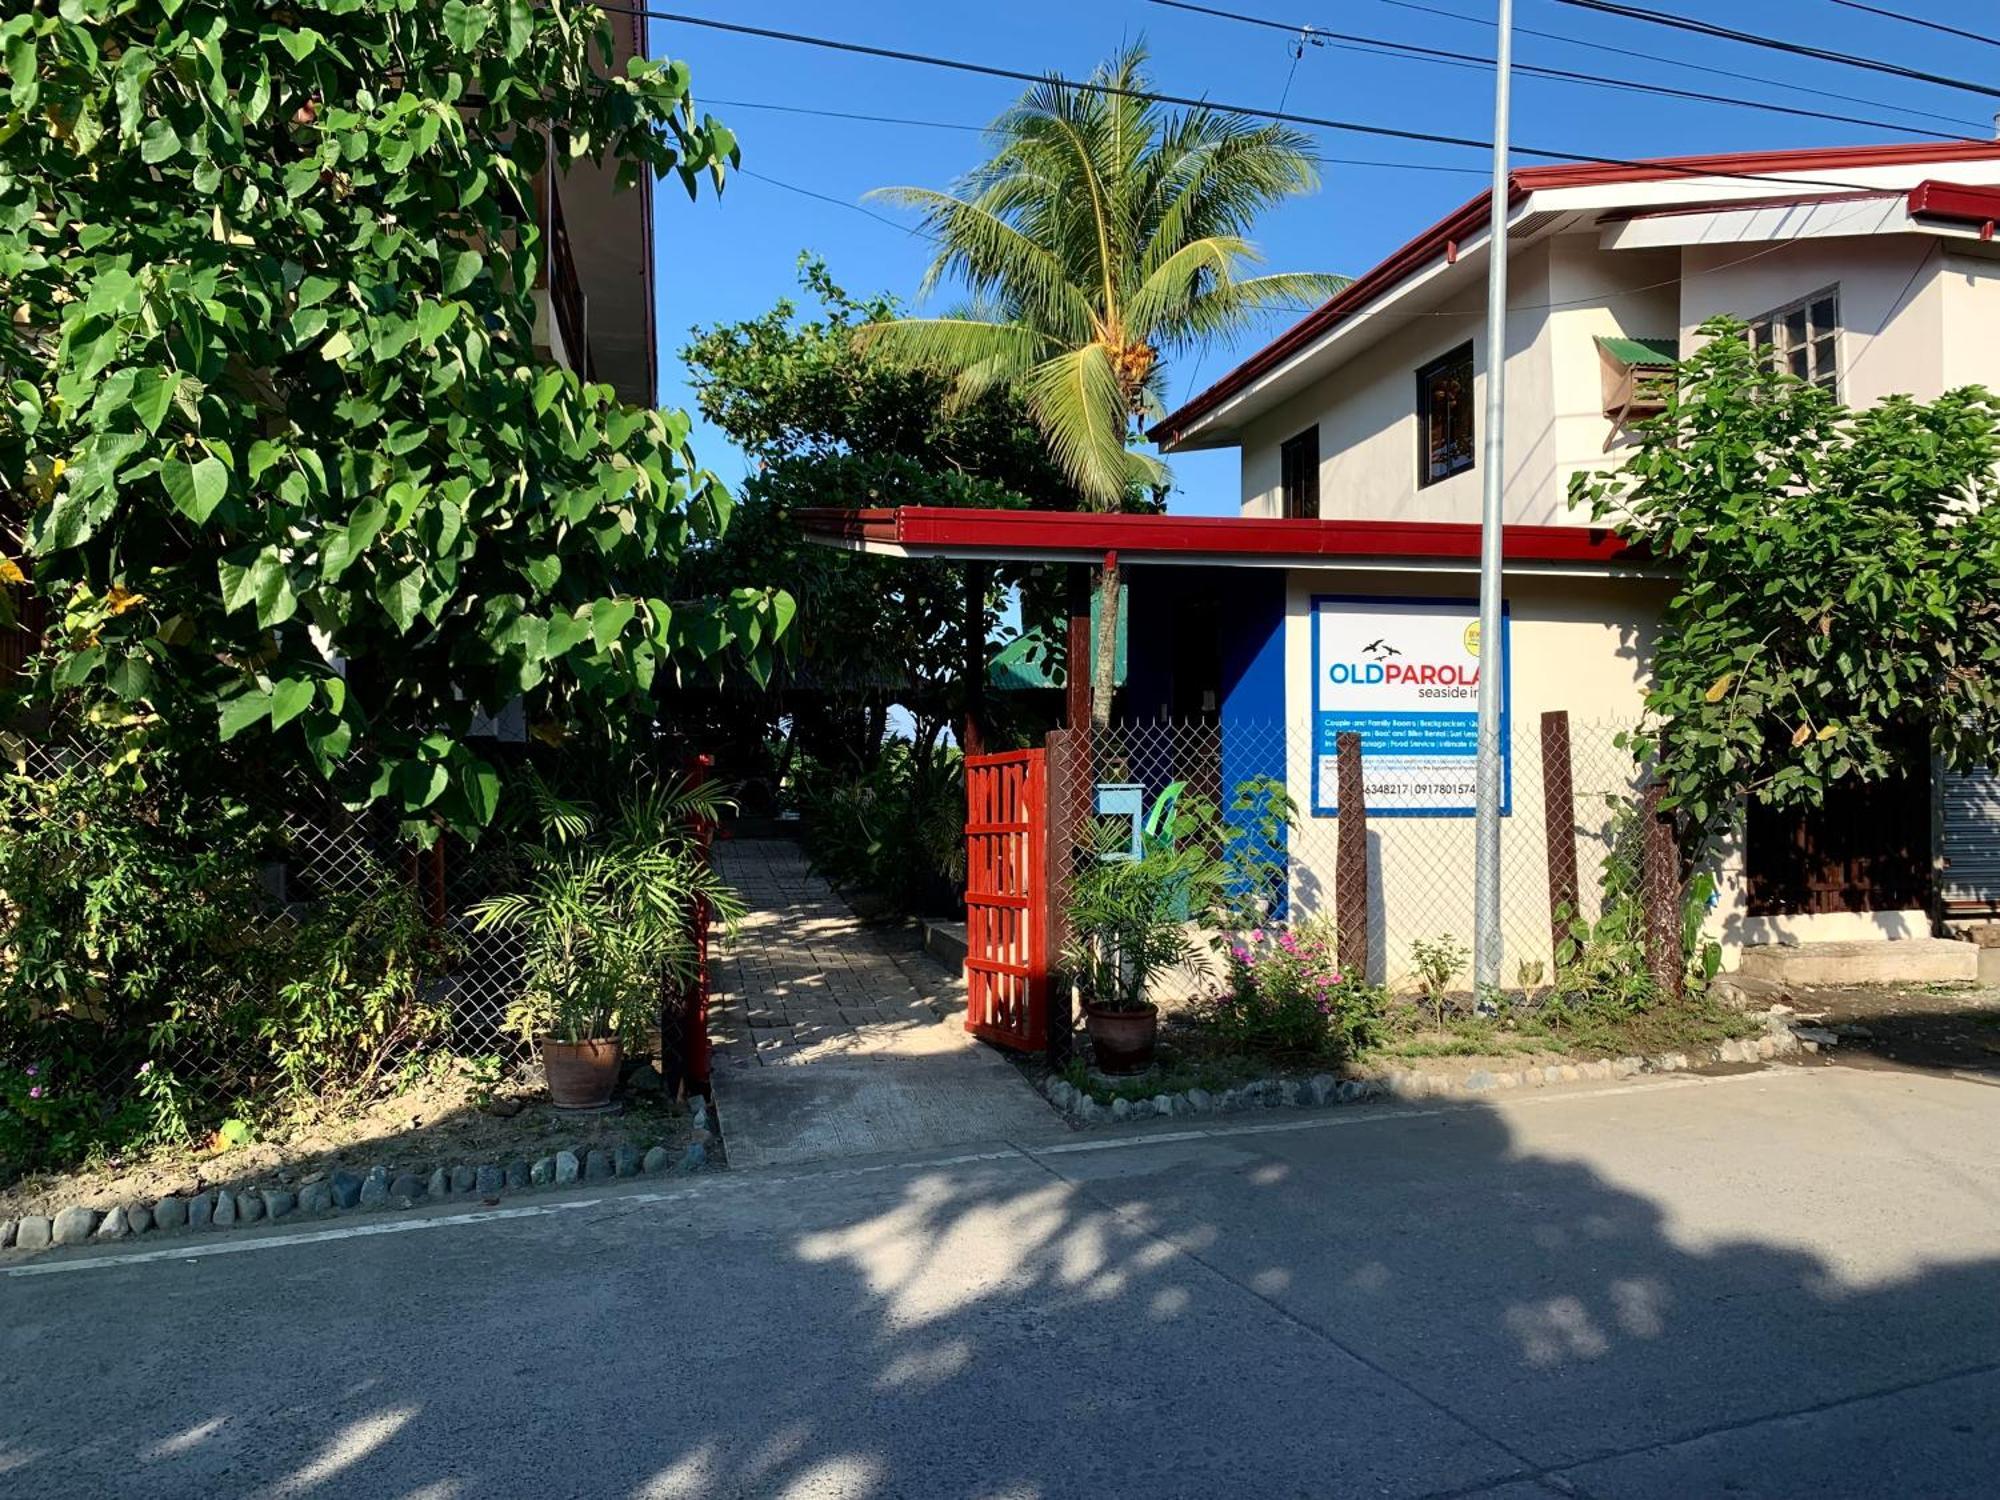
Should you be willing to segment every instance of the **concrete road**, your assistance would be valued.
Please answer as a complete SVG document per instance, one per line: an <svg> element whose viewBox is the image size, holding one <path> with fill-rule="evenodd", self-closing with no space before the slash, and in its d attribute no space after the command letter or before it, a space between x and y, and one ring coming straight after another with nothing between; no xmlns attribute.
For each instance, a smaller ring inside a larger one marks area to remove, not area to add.
<svg viewBox="0 0 2000 1500"><path fill-rule="evenodd" d="M25 1496L889 1496L1013 1500L1065 1496L1968 1496L2000 1488L2000 1088L1937 1076L1824 1069L1635 1084L1471 1105L1266 1115L1225 1125L789 1173L734 1173L682 1188L528 1200L482 1218L441 1212L8 1262L0 1270L0 1493Z"/></svg>

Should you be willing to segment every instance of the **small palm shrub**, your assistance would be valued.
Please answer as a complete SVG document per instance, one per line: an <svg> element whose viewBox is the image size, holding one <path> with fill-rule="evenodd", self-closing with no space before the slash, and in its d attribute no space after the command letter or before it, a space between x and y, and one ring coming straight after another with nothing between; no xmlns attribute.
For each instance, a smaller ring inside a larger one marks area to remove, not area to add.
<svg viewBox="0 0 2000 1500"><path fill-rule="evenodd" d="M1146 989L1156 977L1176 969L1194 969L1202 954L1191 925L1213 909L1223 896L1229 872L1203 848L1191 844L1176 848L1154 845L1139 858L1100 858L1076 876L1065 909L1069 934L1062 955L1063 967L1085 1003L1107 1010L1136 1011L1147 1009ZM1116 847L1118 836L1114 828L1104 849Z"/></svg>
<svg viewBox="0 0 2000 1500"><path fill-rule="evenodd" d="M516 932L524 943L523 989L509 1008L507 1024L527 1041L546 1038L573 1043L612 1038L634 1042L655 1014L665 988L694 980L700 961L696 912L700 903L731 930L743 911L739 896L718 877L696 835L697 823L712 822L730 805L722 788L677 779L648 786L624 798L607 817L588 802L564 798L531 774L526 784L536 831L513 849L521 870L518 888L478 903L470 911L476 929Z"/></svg>

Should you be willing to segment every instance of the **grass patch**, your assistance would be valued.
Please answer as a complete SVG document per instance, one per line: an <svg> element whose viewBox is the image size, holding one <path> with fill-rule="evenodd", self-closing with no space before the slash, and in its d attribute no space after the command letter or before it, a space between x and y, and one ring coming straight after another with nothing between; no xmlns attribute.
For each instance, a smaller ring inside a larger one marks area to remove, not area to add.
<svg viewBox="0 0 2000 1500"><path fill-rule="evenodd" d="M1163 1017L1155 1067L1130 1079L1107 1079L1090 1072L1086 1052L1066 1066L1060 1075L1082 1093L1105 1105L1121 1097L1133 1102L1201 1087L1213 1094L1264 1079L1306 1078L1321 1072L1364 1074L1427 1060L1551 1055L1581 1061L1676 1052L1701 1052L1729 1039L1762 1034L1762 1021L1725 1007L1702 995L1643 1012L1615 1015L1509 1009L1496 1016L1448 1015L1441 1029L1432 1010L1399 1000L1389 1003L1377 1040L1353 1058L1249 1049L1230 1043L1193 1016Z"/></svg>

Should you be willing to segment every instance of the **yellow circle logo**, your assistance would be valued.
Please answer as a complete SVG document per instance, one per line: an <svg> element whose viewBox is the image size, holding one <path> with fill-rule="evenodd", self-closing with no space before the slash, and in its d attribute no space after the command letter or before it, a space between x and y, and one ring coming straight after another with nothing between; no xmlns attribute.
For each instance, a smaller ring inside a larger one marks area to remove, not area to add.
<svg viewBox="0 0 2000 1500"><path fill-rule="evenodd" d="M1481 631L1479 621L1475 619L1466 626L1463 636L1463 646L1468 655L1476 659L1480 654Z"/></svg>

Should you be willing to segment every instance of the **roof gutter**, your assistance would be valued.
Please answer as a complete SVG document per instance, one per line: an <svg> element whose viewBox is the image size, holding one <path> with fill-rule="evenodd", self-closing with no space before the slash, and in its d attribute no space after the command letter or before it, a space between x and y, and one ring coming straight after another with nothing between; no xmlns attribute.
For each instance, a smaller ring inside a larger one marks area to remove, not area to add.
<svg viewBox="0 0 2000 1500"><path fill-rule="evenodd" d="M795 513L805 539L822 545L900 557L938 557L1033 562L1094 562L1113 552L1124 562L1210 566L1339 567L1461 571L1477 565L1481 528L1471 523L1199 517L932 507L806 509ZM1510 565L1596 572L1653 571L1646 554L1606 527L1511 525L1503 529L1505 553Z"/></svg>

